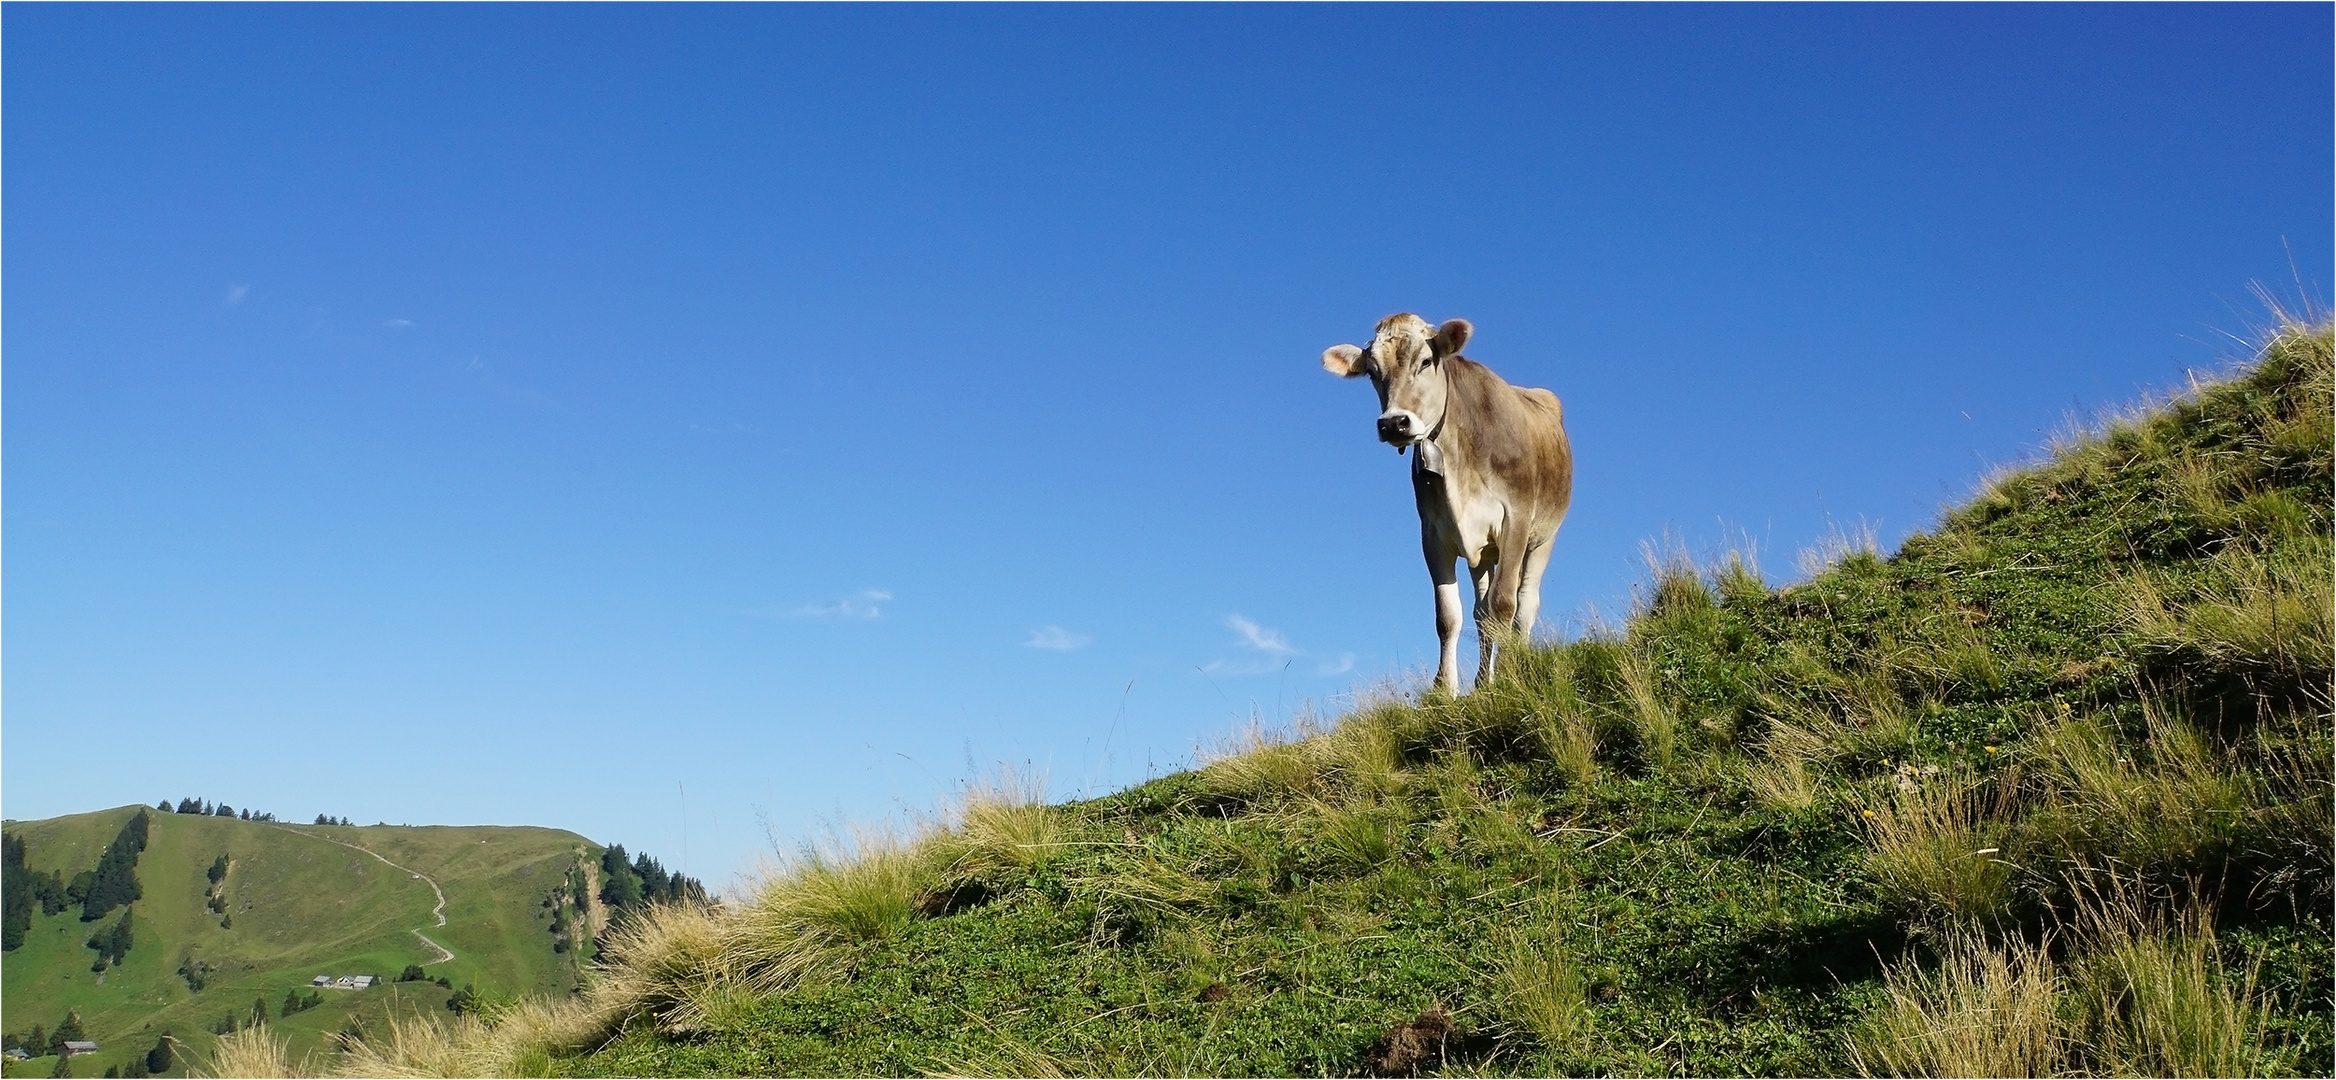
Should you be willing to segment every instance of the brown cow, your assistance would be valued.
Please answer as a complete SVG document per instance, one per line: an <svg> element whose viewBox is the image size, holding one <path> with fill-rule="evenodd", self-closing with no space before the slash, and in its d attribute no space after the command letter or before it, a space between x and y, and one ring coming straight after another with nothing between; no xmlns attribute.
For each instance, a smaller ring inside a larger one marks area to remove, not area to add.
<svg viewBox="0 0 2336 1080"><path fill-rule="evenodd" d="M1398 450L1418 446L1411 471L1426 561L1434 584L1439 652L1436 686L1457 692L1457 643L1461 614L1454 560L1467 559L1477 599L1474 609L1480 640L1479 686L1492 677L1499 643L1509 636L1528 637L1537 617L1541 581L1554 538L1571 502L1572 460L1557 397L1546 389L1512 387L1486 367L1459 355L1473 331L1467 320L1453 319L1436 328L1414 315L1405 312L1381 319L1368 349L1342 343L1324 351L1321 363L1333 375L1369 375L1382 403L1377 436Z"/></svg>

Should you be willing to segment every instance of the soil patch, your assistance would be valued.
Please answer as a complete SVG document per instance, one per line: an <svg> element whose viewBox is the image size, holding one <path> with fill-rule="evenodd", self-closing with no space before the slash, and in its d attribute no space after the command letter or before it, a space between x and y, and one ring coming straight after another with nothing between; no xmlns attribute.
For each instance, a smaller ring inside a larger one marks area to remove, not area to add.
<svg viewBox="0 0 2336 1080"><path fill-rule="evenodd" d="M1424 1012L1411 1022L1398 1025L1378 1040L1367 1053L1365 1064L1369 1075L1380 1077L1414 1077L1422 1067L1442 1060L1446 1044L1455 1029L1449 1014L1439 1008Z"/></svg>

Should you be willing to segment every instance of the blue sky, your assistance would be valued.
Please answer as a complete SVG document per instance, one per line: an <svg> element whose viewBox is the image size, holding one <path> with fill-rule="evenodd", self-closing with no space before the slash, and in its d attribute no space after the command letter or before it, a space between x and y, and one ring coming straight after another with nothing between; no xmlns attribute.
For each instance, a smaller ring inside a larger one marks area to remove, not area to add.
<svg viewBox="0 0 2336 1080"><path fill-rule="evenodd" d="M197 794L297 820L549 824L650 852L713 883L831 826L924 810L1004 762L1044 772L1060 797L1170 771L1231 727L1418 674L1435 644L1403 460L1373 441L1370 390L1323 374L1317 356L1397 310L1475 322L1471 357L1565 399L1580 479L1544 590L1548 633L1627 607L1641 542L1672 531L1698 552L1748 538L1774 581L1831 528L1867 523L1892 544L2065 422L2226 361L2263 312L2249 285L2322 300L2332 263L2329 6L1298 6L9 6L0 14L4 228L4 800L16 819Z"/></svg>

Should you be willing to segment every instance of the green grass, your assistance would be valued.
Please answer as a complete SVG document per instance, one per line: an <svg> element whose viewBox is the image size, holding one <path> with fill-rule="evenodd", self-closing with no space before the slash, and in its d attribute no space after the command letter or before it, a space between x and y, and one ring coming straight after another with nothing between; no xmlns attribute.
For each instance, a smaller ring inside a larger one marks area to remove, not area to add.
<svg viewBox="0 0 2336 1080"><path fill-rule="evenodd" d="M668 910L611 943L606 965L579 999L513 1005L495 1025L415 1032L332 1067L370 1074L429 1069L521 1075L1356 1075L1393 1029L1440 1010L1454 1030L1422 1067L1438 1074L2330 1073L2330 686L2330 331L2287 325L2245 371L2066 441L2047 459L1993 478L1975 498L1887 556L1852 538L1817 557L1807 581L1772 590L1743 557L1706 569L1660 555L1644 607L1614 631L1515 652L1503 679L1464 698L1384 696L1333 722L1304 721L1280 737L1246 732L1208 765L1089 802L1041 807L1021 785L999 784L921 835L856 837L781 869L745 904L713 911Z"/></svg>
<svg viewBox="0 0 2336 1080"><path fill-rule="evenodd" d="M145 1052L166 1029L194 1053L207 1052L212 1030L230 1011L248 1017L256 997L267 1000L271 1024L304 1054L353 1021L377 1030L392 1011L442 1010L449 991L421 982L362 992L325 991L325 1006L278 1019L285 992L321 974L373 973L393 980L407 964L428 964L436 956L410 933L418 927L456 953L455 961L428 966L429 975L502 993L566 993L578 982L576 961L553 951L543 899L591 844L582 837L550 829L284 825L152 811L150 842L136 869L145 895L136 905L136 942L124 961L99 978L90 971L94 953L82 945L94 929L112 922L81 923L78 908L36 919L25 945L0 959L6 1030L54 1027L71 1008L105 1050L74 1062L79 1075L93 1075ZM36 870L62 869L66 877L94 865L98 853L138 807L7 825L28 842L28 863ZM433 926L434 895L426 883L327 838L361 846L436 879L447 894L447 926ZM207 907L207 869L222 852L234 860L225 884L231 928ZM201 993L192 992L176 971L191 956L215 969ZM53 1059L12 1066L8 1075L47 1075Z"/></svg>

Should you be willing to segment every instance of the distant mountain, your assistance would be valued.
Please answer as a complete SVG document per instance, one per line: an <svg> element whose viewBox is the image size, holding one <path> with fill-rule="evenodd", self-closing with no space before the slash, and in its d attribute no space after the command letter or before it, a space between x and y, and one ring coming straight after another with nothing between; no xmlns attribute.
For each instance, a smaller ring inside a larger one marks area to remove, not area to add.
<svg viewBox="0 0 2336 1080"><path fill-rule="evenodd" d="M97 1076L111 1066L132 1074L166 1030L181 1044L170 1073L183 1073L189 1055L202 1056L228 1018L247 1026L259 1005L274 1032L306 1051L353 1024L378 1031L393 1008L445 1015L448 1000L468 987L484 997L565 995L574 989L606 916L599 901L603 848L580 835L548 828L301 825L123 807L39 821L7 822L13 879L30 880L43 892L96 871L107 849L140 813L147 815L147 841L133 868L139 899L84 922L81 903L47 914L34 896L23 942L0 957L0 1028L21 1041L36 1025L51 1034L71 1012L101 1051L73 1061L74 1075ZM129 912L128 950L96 972L100 951L87 943L115 931ZM374 975L370 989L311 988L318 976ZM9 1075L50 1075L54 1061L10 1064ZM413 966L428 980L399 981Z"/></svg>

